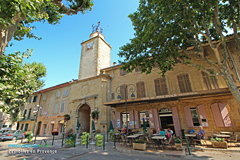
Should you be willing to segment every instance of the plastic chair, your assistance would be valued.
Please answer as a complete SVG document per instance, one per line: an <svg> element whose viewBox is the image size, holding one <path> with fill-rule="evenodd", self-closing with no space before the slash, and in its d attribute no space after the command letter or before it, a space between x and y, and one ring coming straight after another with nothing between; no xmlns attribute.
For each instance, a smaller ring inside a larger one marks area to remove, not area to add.
<svg viewBox="0 0 240 160"><path fill-rule="evenodd" d="M103 137L104 136L101 135L97 136L96 141L96 146L102 146L103 144Z"/></svg>
<svg viewBox="0 0 240 160"><path fill-rule="evenodd" d="M87 136L86 135L82 135L81 138L81 145L86 145L87 143Z"/></svg>

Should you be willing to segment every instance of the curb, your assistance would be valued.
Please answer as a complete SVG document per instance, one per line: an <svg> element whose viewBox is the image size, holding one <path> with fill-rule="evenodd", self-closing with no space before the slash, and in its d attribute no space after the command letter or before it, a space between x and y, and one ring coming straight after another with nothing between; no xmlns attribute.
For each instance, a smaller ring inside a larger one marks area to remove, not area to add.
<svg viewBox="0 0 240 160"><path fill-rule="evenodd" d="M193 150L191 149L196 150L209 151L218 151L223 152L221 151L227 152L231 152L240 153L240 150L236 150L224 149L220 149L208 148L204 148L190 147L190 150ZM187 150L187 147L183 147L183 151L184 149Z"/></svg>
<svg viewBox="0 0 240 160"><path fill-rule="evenodd" d="M168 157L166 158L184 158L187 156L175 154L162 153L150 152L142 151L130 150L126 150L121 148L117 146L116 145L116 150L120 152L126 153L137 154L153 155L157 155L162 157L164 158Z"/></svg>

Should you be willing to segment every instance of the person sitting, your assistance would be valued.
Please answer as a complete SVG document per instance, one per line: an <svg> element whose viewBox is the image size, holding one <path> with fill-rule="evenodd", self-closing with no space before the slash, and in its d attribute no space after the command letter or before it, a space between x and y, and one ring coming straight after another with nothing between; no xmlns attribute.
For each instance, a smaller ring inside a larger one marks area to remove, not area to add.
<svg viewBox="0 0 240 160"><path fill-rule="evenodd" d="M127 127L124 127L123 132L124 136L126 136L127 131Z"/></svg>
<svg viewBox="0 0 240 160"><path fill-rule="evenodd" d="M200 139L204 139L205 137L205 131L204 131L202 126L199 126L199 130L197 134L197 137L195 138Z"/></svg>
<svg viewBox="0 0 240 160"><path fill-rule="evenodd" d="M188 131L188 133L193 134L191 133L195 133L195 131L191 126Z"/></svg>
<svg viewBox="0 0 240 160"><path fill-rule="evenodd" d="M162 128L159 133L161 136L165 136L166 134L166 133Z"/></svg>
<svg viewBox="0 0 240 160"><path fill-rule="evenodd" d="M168 132L170 136L171 138L173 134L173 131L169 128L168 127Z"/></svg>
<svg viewBox="0 0 240 160"><path fill-rule="evenodd" d="M160 134L160 128L158 128L157 131L158 134Z"/></svg>

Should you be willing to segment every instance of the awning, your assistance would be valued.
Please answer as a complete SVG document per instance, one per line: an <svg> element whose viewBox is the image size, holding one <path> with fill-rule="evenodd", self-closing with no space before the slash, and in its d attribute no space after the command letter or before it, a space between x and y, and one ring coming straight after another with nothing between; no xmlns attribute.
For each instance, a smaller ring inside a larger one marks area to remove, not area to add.
<svg viewBox="0 0 240 160"><path fill-rule="evenodd" d="M60 120L62 121L59 121L59 123L64 123L64 120Z"/></svg>
<svg viewBox="0 0 240 160"><path fill-rule="evenodd" d="M54 124L55 122L56 121L51 121L51 124Z"/></svg>

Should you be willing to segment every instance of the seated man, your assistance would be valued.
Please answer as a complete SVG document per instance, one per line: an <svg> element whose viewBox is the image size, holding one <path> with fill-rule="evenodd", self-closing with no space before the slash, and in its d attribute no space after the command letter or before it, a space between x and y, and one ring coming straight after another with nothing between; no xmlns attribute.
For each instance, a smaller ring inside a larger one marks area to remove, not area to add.
<svg viewBox="0 0 240 160"><path fill-rule="evenodd" d="M191 126L188 131L188 133L191 133L189 134L194 133L195 133L195 131Z"/></svg>
<svg viewBox="0 0 240 160"><path fill-rule="evenodd" d="M162 128L159 133L161 135L165 136L166 134L164 130Z"/></svg>
<svg viewBox="0 0 240 160"><path fill-rule="evenodd" d="M202 126L199 126L199 130L197 134L197 139L204 139L205 137L205 131L204 131Z"/></svg>

